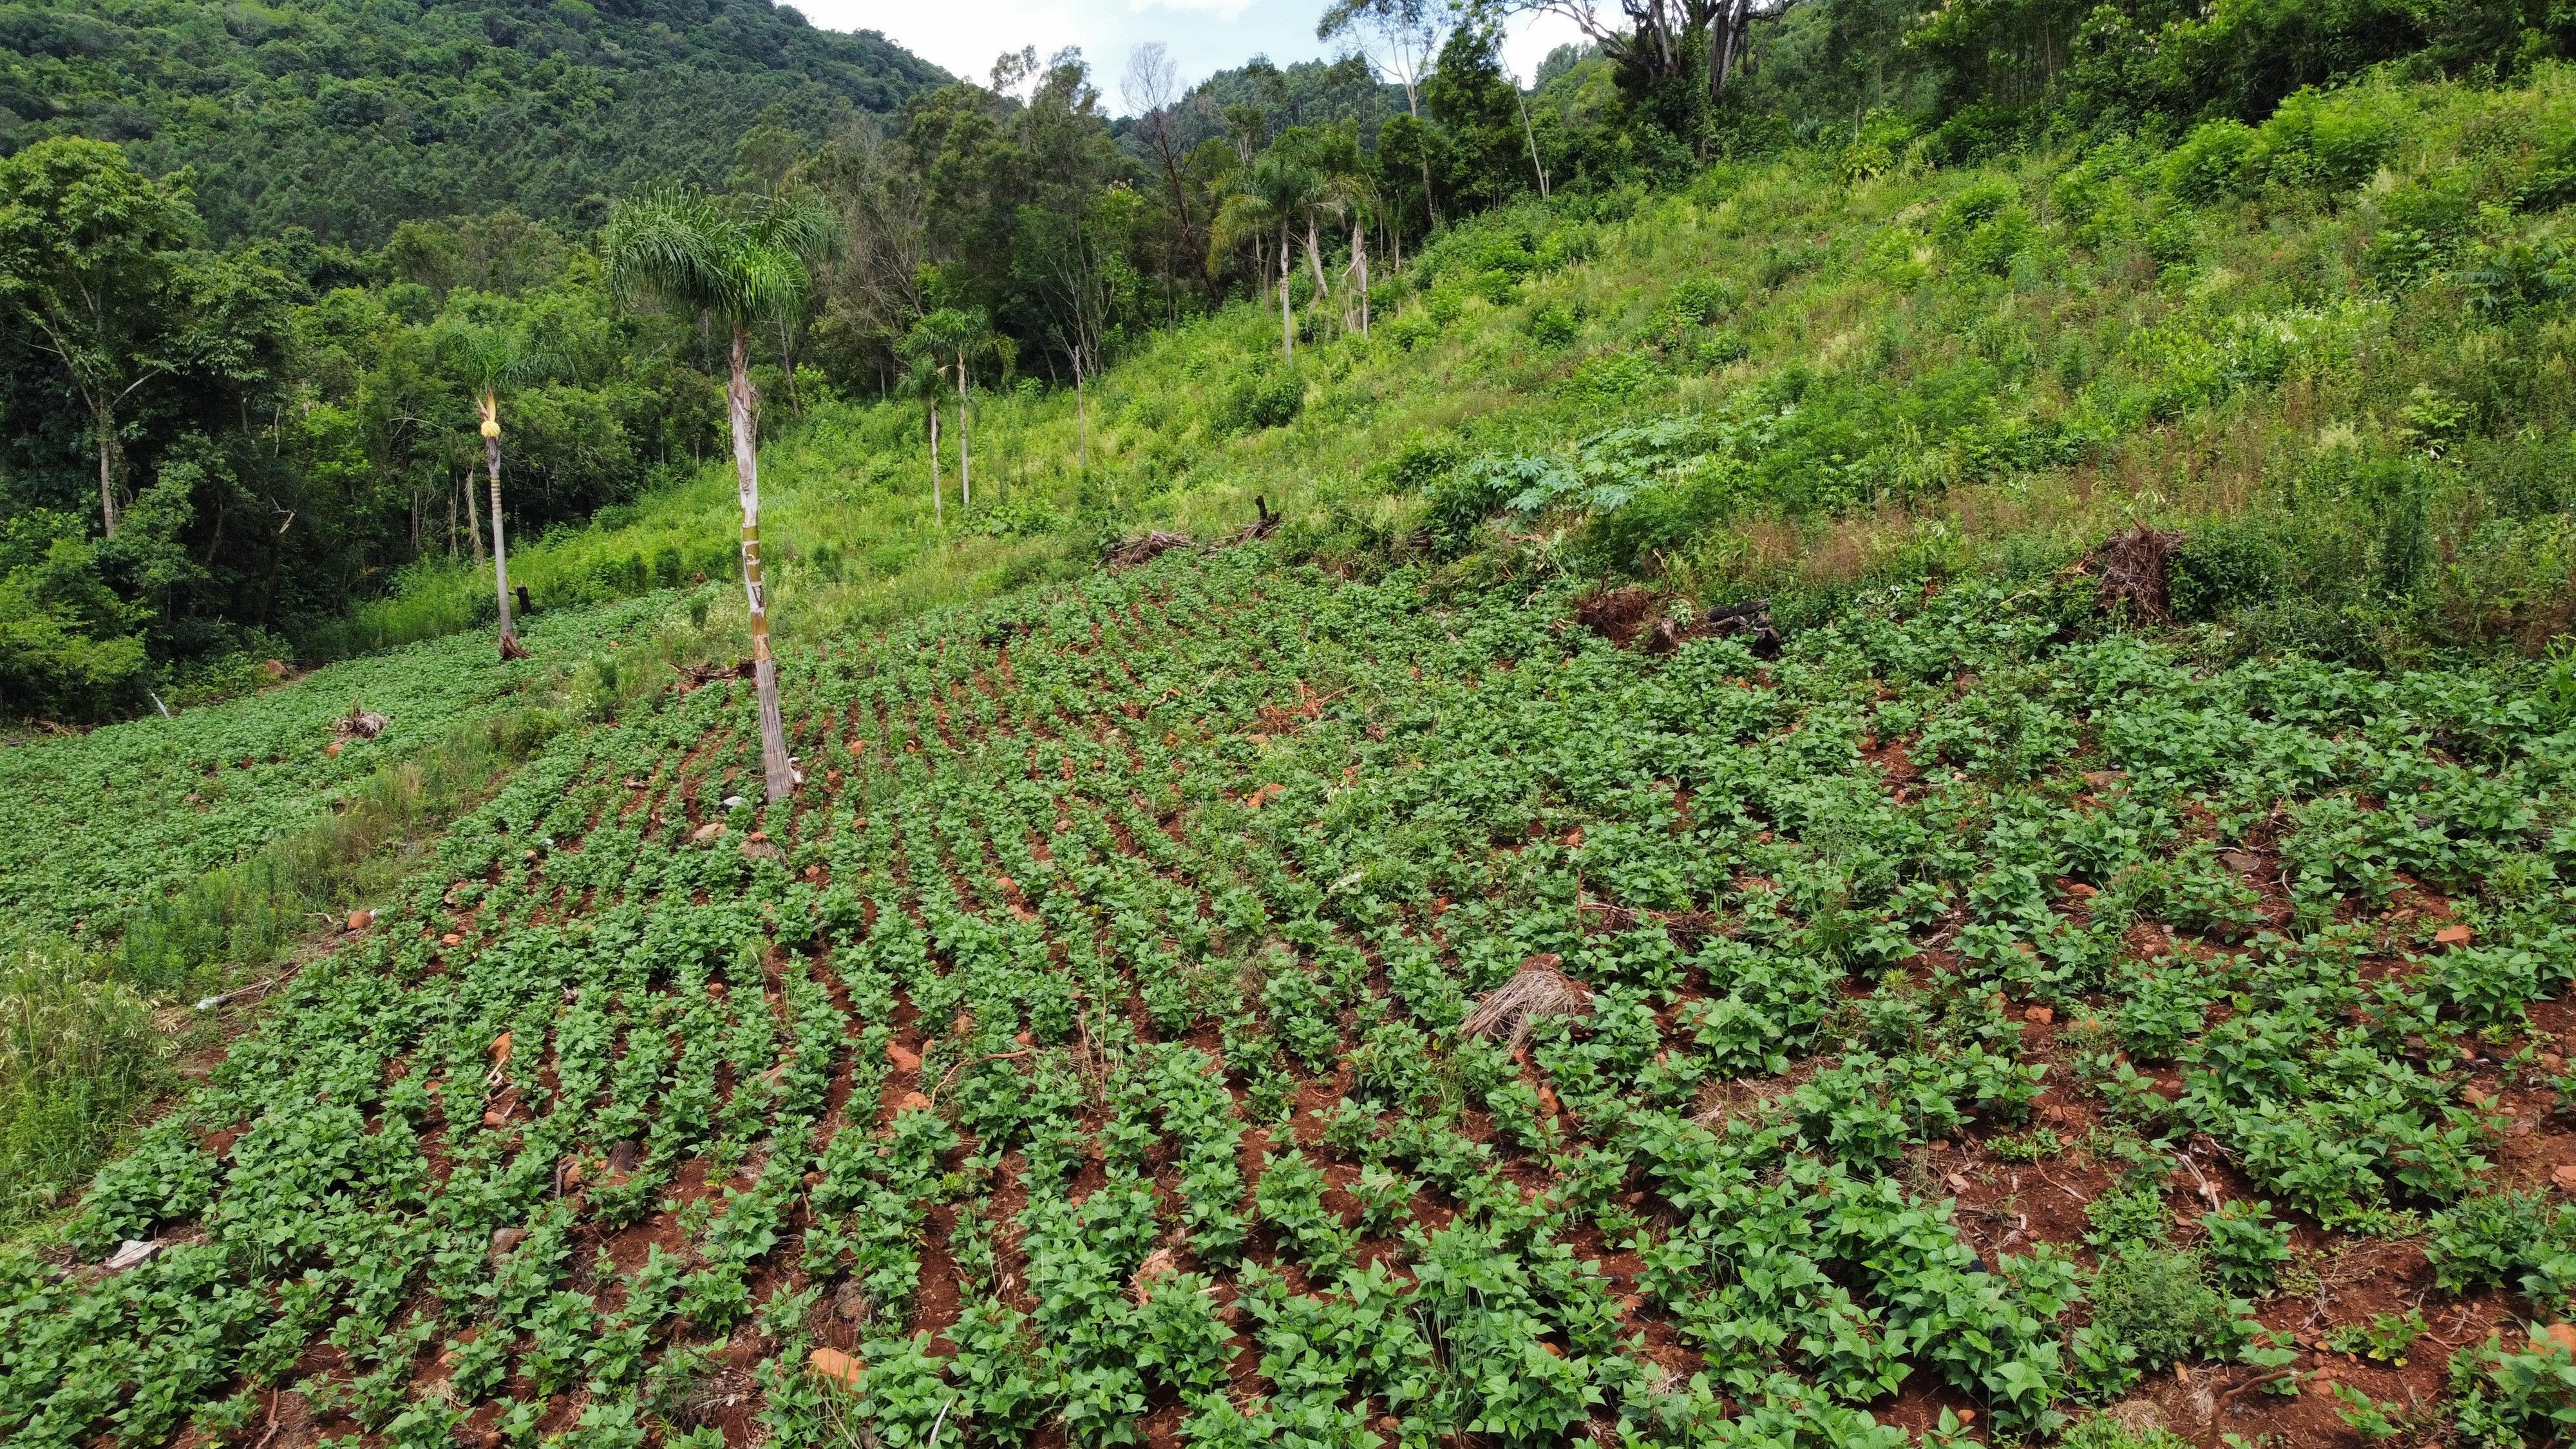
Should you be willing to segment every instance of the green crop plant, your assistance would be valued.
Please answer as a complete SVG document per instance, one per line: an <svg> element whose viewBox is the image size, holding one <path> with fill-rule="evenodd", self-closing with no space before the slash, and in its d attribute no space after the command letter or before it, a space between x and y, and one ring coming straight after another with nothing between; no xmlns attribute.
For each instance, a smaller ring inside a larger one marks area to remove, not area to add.
<svg viewBox="0 0 2576 1449"><path fill-rule="evenodd" d="M713 1381L782 1442L869 1430L887 1441L1134 1443L1160 1422L1195 1445L1333 1436L1556 1443L1594 1423L1659 1445L1715 1433L1887 1438L1877 1414L1918 1387L1958 1396L1998 1433L2044 1437L2170 1364L2296 1365L2232 1298L2278 1281L2291 1222L2323 1242L2423 1221L2443 1292L2555 1293L2560 1233L2499 1186L2487 1052L2535 1071L2530 1010L2567 990L2569 751L2526 709L2531 670L2508 661L2389 676L2287 656L2237 658L1978 580L1866 596L1763 657L1724 637L1621 650L1582 625L1571 581L1458 594L1415 572L1348 580L1254 546L1030 589L791 656L789 739L810 777L792 806L726 802L761 771L753 694L736 679L673 676L548 739L384 898L386 919L288 976L218 1069L93 1180L62 1240L91 1265L131 1239L165 1246L113 1276L0 1254L0 1432L33 1446L226 1426L242 1388L301 1387L325 1431L425 1443L463 1418L513 1437L702 1443ZM2556 1412L2545 1365L2463 1378L2459 1415L2522 1425ZM2076 1170L2115 1185L2086 1195L2097 1243L2050 1241L2031 1206ZM1516 976L1561 973L1564 1010L1469 1030ZM2223 1158L2238 1193L2200 1212L2185 1174ZM2433 939L2419 907L2435 891L2474 939Z"/></svg>

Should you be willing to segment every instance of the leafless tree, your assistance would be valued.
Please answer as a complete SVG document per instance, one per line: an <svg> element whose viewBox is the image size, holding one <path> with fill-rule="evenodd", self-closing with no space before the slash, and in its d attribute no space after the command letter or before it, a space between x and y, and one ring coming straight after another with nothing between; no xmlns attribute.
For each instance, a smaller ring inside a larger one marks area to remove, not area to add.
<svg viewBox="0 0 2576 1449"><path fill-rule="evenodd" d="M1178 69L1162 42L1154 42L1137 46L1131 54L1121 84L1121 97L1138 119L1138 128L1163 172L1180 230L1179 245L1190 254L1203 289L1212 298L1218 290L1208 264L1208 239L1200 218L1193 214L1181 172L1182 150L1176 112L1181 100Z"/></svg>

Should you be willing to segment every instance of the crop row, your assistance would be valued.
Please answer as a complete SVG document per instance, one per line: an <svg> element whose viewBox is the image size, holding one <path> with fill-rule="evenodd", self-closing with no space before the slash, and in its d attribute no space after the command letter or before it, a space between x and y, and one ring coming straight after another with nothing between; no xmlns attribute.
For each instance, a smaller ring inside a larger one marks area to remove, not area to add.
<svg viewBox="0 0 2576 1449"><path fill-rule="evenodd" d="M1977 588L1874 601L1764 661L1720 639L1651 659L1594 638L1554 593L1441 607L1404 574L1370 586L1270 566L1250 552L1154 567L934 618L789 669L789 728L808 786L764 808L748 689L678 687L550 747L444 843L439 864L356 945L298 974L202 1090L99 1178L71 1238L92 1261L127 1238L166 1245L118 1276L0 1259L0 1431L32 1445L301 1432L611 1445L825 1440L861 1422L880 1442L1309 1443L1556 1442L1587 1427L1644 1442L1901 1442L1887 1416L1909 1393L2009 1433L2045 1432L2179 1360L2285 1367L2299 1350L2259 1316L2296 1230L2325 1238L2427 1232L2446 1287L2555 1307L2575 1231L2502 1179L2494 1062L2538 1080L2532 1010L2576 978L2569 717L2505 671L2379 677L2289 660L2204 668L2171 646ZM1992 1238L1923 1163L1956 1147L2117 1166L2081 1236ZM2502 1377L2464 1379L2463 1423L2550 1411L2530 1356L2495 1350ZM2197 1198L2166 1180L2203 1141L2230 1191ZM2043 1102L2092 1124L2080 1150L2034 1115Z"/></svg>

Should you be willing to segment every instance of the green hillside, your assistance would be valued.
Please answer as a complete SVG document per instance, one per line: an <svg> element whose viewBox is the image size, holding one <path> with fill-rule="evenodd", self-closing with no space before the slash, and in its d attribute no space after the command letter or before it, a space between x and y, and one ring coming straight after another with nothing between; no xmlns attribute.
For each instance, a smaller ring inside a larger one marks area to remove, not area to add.
<svg viewBox="0 0 2576 1449"><path fill-rule="evenodd" d="M833 405L771 445L764 462L781 629L822 642L961 571L999 581L1088 568L1103 540L1157 526L1216 537L1252 521L1256 494L1285 513L1291 550L1347 570L1419 561L1449 588L1510 576L1649 576L1711 600L1763 595L1806 617L1872 580L2057 570L2132 521L2184 529L2172 604L2223 650L2286 648L2384 666L2454 650L2544 652L2576 616L2576 417L2567 406L2567 158L2576 154L2576 73L2551 67L2516 89L2370 83L2301 102L2258 129L2216 123L2167 148L2126 141L1966 167L1855 173L1848 151L1717 165L1678 194L1621 192L1507 209L1459 225L1373 291L1374 325L1362 337L1347 295L1299 307L1297 363L1285 364L1276 307L1244 305L1158 335L1085 394L1027 388L978 399L973 417L974 509L960 507L953 419L944 443L945 524L936 523L920 405ZM730 543L731 483L711 472L702 485L652 496L528 558L540 597L600 598L665 550L712 563ZM414 615L463 622L475 587L462 570L358 617L392 637Z"/></svg>
<svg viewBox="0 0 2576 1449"><path fill-rule="evenodd" d="M1111 128L1089 68L1066 56L917 95L885 129L771 157L727 195L650 194L597 237L491 216L405 230L352 283L274 299L274 364L209 347L178 402L135 425L133 512L94 540L58 377L19 372L1 563L0 687L106 718L178 680L200 707L13 738L0 877L0 1436L26 1446L467 1449L1755 1446L2541 1446L2576 1424L2576 645L2576 65L2553 57L2576 25L2536 3L1965 0L1930 10L1818 0L1747 21L1756 64L1711 75L1615 42L1518 92L1474 14L1445 32L1419 120L1338 70L1240 73ZM73 174L163 217L167 295L218 302L279 272L273 240L217 258L113 150L51 143L0 163L19 195ZM449 510L476 497L483 397L511 471L510 577L534 605L497 652L495 578ZM765 634L745 608L741 495L717 384L756 389ZM0 296L20 318L45 233L35 206L0 207ZM277 628L333 665L273 686L251 664ZM1285 120L1328 82L1354 109Z"/></svg>
<svg viewBox="0 0 2576 1449"><path fill-rule="evenodd" d="M191 168L208 222L219 241L247 241L299 227L324 241L373 248L402 220L511 208L541 219L593 226L609 199L678 174L721 185L735 165L738 142L758 123L782 129L789 145L811 145L861 112L885 114L946 76L876 34L815 30L794 9L760 0L676 0L542 6L439 3L395 11L347 2L232 8L180 0L10 7L0 10L0 139L12 151L52 134L119 140L151 171Z"/></svg>

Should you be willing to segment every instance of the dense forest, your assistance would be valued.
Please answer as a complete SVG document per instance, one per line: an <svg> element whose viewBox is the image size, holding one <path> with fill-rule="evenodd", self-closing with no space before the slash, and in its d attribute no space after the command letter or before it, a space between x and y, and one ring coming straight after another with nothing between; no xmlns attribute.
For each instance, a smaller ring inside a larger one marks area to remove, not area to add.
<svg viewBox="0 0 2576 1449"><path fill-rule="evenodd" d="M0 12L7 92L0 199L0 712L91 719L226 689L260 660L338 653L350 605L398 589L408 571L478 563L496 526L505 540L576 524L723 449L726 336L686 308L653 305L613 286L597 238L621 200L672 182L749 209L791 203L829 218L829 235L747 339L764 428L774 435L820 399L908 398L925 444L950 448L969 484L971 408L998 389L1074 391L1160 328L1251 298L1277 315L1281 382L1237 400L1253 414L1293 407L1300 345L1373 325L1415 255L1465 218L1535 199L1576 218L1688 180L1715 162L1800 151L1852 181L2038 148L2187 142L2203 191L2260 188L2270 167L2370 174L2388 138L2320 131L2284 152L2264 120L2303 90L2370 71L2504 83L2576 44L2576 14L2542 0L1957 0L1519 0L1573 18L1589 36L1521 84L1498 59L1515 6L1343 0L1317 17L1341 61L1243 67L1187 86L1154 46L1117 62L1006 51L984 77L952 80L872 34L830 35L767 3L430 7L416 17L345 5L250 12L168 1ZM722 558L640 559L635 588L725 568ZM2462 230L2460 204L2415 218L2429 256ZM2559 286L2565 261L2532 256L2532 288ZM503 430L498 453L479 436L487 397Z"/></svg>
<svg viewBox="0 0 2576 1449"><path fill-rule="evenodd" d="M0 136L13 152L55 135L115 140L154 175L188 167L211 238L227 245L308 233L323 244L375 248L402 222L510 207L577 233L599 224L609 199L674 174L722 185L734 164L737 141L756 125L816 142L864 115L888 115L947 76L872 32L844 34L812 28L794 8L761 0L633 0L520 5L451 0L394 8L337 0L250 9L171 0L0 8Z"/></svg>

